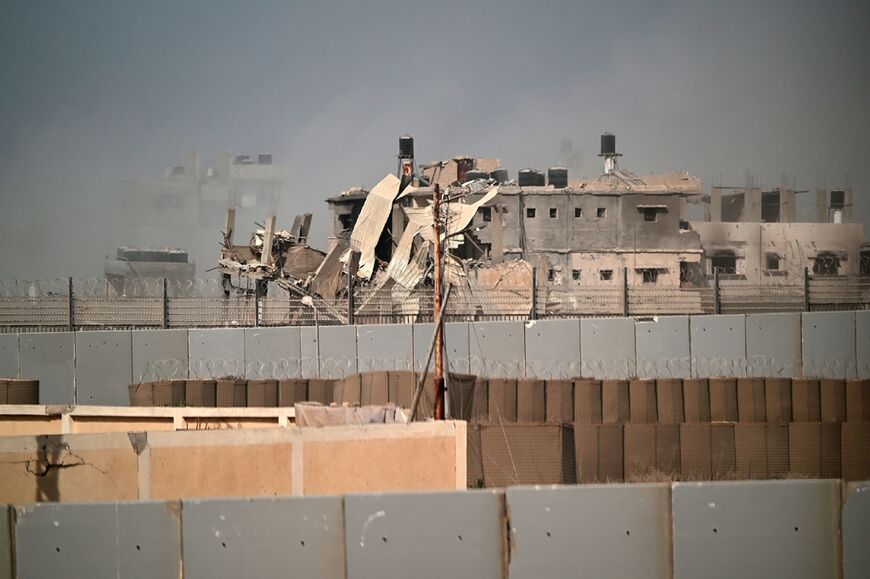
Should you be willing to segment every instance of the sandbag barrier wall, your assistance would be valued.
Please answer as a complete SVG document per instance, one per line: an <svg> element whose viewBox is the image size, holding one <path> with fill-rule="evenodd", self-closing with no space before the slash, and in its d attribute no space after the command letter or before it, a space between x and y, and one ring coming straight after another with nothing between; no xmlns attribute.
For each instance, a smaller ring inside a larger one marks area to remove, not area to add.
<svg viewBox="0 0 870 579"><path fill-rule="evenodd" d="M197 500L79 504L44 504L15 508L0 506L0 575L27 579L39 577L182 577L190 579L218 577L315 577L324 579L402 577L477 579L559 577L648 577L656 579L710 577L864 578L870 562L866 541L870 533L870 484L844 485L837 481L791 481L657 484L557 487L514 487L507 490L289 498Z"/></svg>
<svg viewBox="0 0 870 579"><path fill-rule="evenodd" d="M613 318L500 322L446 323L446 355L451 371L495 378L568 378L579 376L601 379L743 377L806 377L839 379L870 378L870 311L700 316L672 316L653 319ZM127 385L161 380L214 379L233 375L248 379L339 378L358 372L422 369L431 339L432 324L407 325L93 331L0 335L0 377L40 380L40 404L72 404L121 406L128 404Z"/></svg>
<svg viewBox="0 0 870 579"><path fill-rule="evenodd" d="M471 402L460 417L469 420L467 448L469 487L502 487L510 485L636 481L795 478L842 478L856 481L870 478L870 380L761 379L755 378L721 379L591 380L478 379L473 391L465 395Z"/></svg>

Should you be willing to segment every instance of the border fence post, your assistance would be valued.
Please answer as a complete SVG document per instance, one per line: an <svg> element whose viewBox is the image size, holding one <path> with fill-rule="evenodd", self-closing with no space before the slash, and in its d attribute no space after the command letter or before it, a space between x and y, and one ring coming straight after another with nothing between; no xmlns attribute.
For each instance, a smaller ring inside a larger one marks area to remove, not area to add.
<svg viewBox="0 0 870 579"><path fill-rule="evenodd" d="M355 298L354 294L355 288L354 279L355 275L348 275L347 288L347 317L349 326L355 323Z"/></svg>
<svg viewBox="0 0 870 579"><path fill-rule="evenodd" d="M168 328L169 317L168 296L168 280L164 277L162 280L162 324L164 329Z"/></svg>
<svg viewBox="0 0 870 579"><path fill-rule="evenodd" d="M809 312L810 310L810 293L809 289L810 284L809 277L809 268L805 266L804 269L804 307L804 311Z"/></svg>
<svg viewBox="0 0 870 579"><path fill-rule="evenodd" d="M69 331L75 331L75 308L74 299L73 278L69 276L68 281L68 327Z"/></svg>
<svg viewBox="0 0 870 579"><path fill-rule="evenodd" d="M537 267L532 267L531 284L531 309L529 317L530 320L535 320L538 318L537 313L538 300L537 283Z"/></svg>
<svg viewBox="0 0 870 579"><path fill-rule="evenodd" d="M719 268L714 268L714 314L721 314L721 307L720 284L720 273Z"/></svg>
<svg viewBox="0 0 870 579"><path fill-rule="evenodd" d="M628 268L624 266L623 271L623 316L628 317L630 313L629 310L629 296L628 273Z"/></svg>

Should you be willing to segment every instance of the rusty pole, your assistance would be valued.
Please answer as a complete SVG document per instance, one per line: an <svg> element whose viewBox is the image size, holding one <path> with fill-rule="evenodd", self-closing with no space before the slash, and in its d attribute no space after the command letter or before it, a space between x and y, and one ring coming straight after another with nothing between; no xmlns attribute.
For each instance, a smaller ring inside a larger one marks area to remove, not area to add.
<svg viewBox="0 0 870 579"><path fill-rule="evenodd" d="M442 257L441 234L441 193L439 184L435 183L433 197L433 224L435 241L434 254L434 285L433 318L435 325L435 357L434 370L435 408L434 419L439 420L444 420L444 379L443 356L443 326L441 313L442 307Z"/></svg>

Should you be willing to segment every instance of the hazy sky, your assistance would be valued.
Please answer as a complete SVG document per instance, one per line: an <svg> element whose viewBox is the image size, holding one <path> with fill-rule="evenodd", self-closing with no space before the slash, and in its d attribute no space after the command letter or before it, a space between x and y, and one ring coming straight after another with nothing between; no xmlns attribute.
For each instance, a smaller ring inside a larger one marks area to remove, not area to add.
<svg viewBox="0 0 870 579"><path fill-rule="evenodd" d="M103 256L125 241L109 231L119 181L155 177L194 149L207 159L223 151L254 153L270 151L291 170L278 217L288 226L294 212L315 211L314 244L324 246L329 225L324 198L352 185L372 185L394 167L398 134L414 134L419 162L463 154L500 157L512 173L525 166L544 168L558 162L560 139L570 137L582 152L584 174L599 172L598 136L604 129L616 133L625 166L640 173L684 168L704 180L741 185L748 169L764 184L779 185L783 170L803 189L813 189L823 175L829 187L841 185L850 171L858 219L870 222L870 111L870 5L865 1L653 1L332 2L245 2L12 0L4 4L0 32L0 278L100 275ZM46 230L43 242L21 237ZM798 215L811 209L813 198L809 193Z"/></svg>

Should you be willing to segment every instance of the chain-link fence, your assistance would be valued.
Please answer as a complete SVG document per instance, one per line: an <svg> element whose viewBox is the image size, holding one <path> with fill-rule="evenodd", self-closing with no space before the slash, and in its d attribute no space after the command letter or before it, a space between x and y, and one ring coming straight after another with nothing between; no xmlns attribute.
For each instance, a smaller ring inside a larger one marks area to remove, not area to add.
<svg viewBox="0 0 870 579"><path fill-rule="evenodd" d="M251 289L225 288L217 278L183 282L149 279L127 281L59 279L30 281L0 281L0 332L53 331L99 329L278 326L412 323L433 322L433 288L421 287L409 290L397 285L378 289L368 286L356 286L352 296L328 300L314 297L310 300L270 283L263 298ZM480 321L558 318L856 310L870 309L870 275L837 275L807 271L796 280L793 276L765 275L753 280L729 270L718 270L712 275L681 276L680 285L669 286L652 279L632 280L626 274L599 284L587 282L561 285L539 281L534 287L482 289L454 286L445 314L446 321Z"/></svg>

